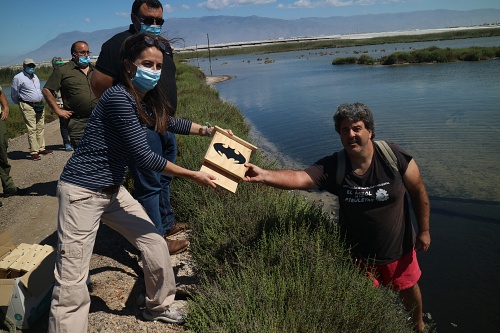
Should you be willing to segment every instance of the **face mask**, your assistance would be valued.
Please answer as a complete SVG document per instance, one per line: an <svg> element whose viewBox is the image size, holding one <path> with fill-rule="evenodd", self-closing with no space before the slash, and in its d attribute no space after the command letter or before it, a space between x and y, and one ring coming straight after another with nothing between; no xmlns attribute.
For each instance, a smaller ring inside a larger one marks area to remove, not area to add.
<svg viewBox="0 0 500 333"><path fill-rule="evenodd" d="M78 64L82 66L88 66L90 64L90 60L91 61L89 56L80 56L78 60Z"/></svg>
<svg viewBox="0 0 500 333"><path fill-rule="evenodd" d="M140 90L141 92L145 93L154 88L158 82L160 78L161 74L161 70L153 70L149 68L142 66L137 66L137 70L134 78L132 78L132 82L136 88Z"/></svg>
<svg viewBox="0 0 500 333"><path fill-rule="evenodd" d="M143 23L141 23L141 28L140 32L143 33L148 33L156 35L159 35L161 31L162 26L160 25L146 25Z"/></svg>
<svg viewBox="0 0 500 333"><path fill-rule="evenodd" d="M26 73L31 74L33 74L35 71L35 67L26 67L25 69Z"/></svg>

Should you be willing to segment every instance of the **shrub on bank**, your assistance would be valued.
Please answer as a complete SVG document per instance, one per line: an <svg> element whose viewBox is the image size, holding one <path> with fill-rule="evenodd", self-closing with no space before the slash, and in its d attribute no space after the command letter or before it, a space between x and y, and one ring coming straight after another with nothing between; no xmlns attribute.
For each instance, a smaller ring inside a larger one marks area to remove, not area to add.
<svg viewBox="0 0 500 333"><path fill-rule="evenodd" d="M261 185L241 183L235 195L221 188L216 189L204 188L180 178L174 178L172 185L172 202L179 220L189 222L191 229L191 250L200 281L199 287L190 301L186 327L193 332L413 332L392 291L385 289L374 289L370 281L353 266L335 226L318 205L303 198L298 192L280 190ZM178 63L179 108L176 116L202 123L208 121L223 128L230 128L238 136L250 142L249 128L240 112L234 105L221 101L216 90L205 85L197 69ZM177 161L179 165L192 169L199 169L201 161L209 145L209 139L193 136L178 136L179 155ZM263 152L257 151L251 162L266 168L278 167Z"/></svg>

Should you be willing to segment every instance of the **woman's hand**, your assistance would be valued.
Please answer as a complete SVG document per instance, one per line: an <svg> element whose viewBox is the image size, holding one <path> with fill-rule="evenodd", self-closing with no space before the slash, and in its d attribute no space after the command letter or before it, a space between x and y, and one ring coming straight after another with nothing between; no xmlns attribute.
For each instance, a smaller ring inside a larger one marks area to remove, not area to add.
<svg viewBox="0 0 500 333"><path fill-rule="evenodd" d="M201 186L208 186L216 189L216 184L212 181L217 179L216 178L216 177L212 175L202 171L193 171L193 175L192 180Z"/></svg>

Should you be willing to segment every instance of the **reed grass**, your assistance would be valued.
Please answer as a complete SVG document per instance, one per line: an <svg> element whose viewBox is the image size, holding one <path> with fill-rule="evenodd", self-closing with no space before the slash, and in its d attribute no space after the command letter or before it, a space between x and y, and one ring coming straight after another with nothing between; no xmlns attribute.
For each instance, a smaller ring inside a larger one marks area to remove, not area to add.
<svg viewBox="0 0 500 333"><path fill-rule="evenodd" d="M234 194L220 188L216 189L202 188L185 179L175 178L171 186L173 207L179 220L189 223L192 231L191 247L200 287L190 301L186 327L193 332L413 332L399 303L395 293L387 289L375 289L370 282L352 263L335 225L317 204L307 200L299 192L281 190L261 185L242 183ZM249 128L240 112L235 106L221 100L216 90L204 84L203 76L196 68L178 63L179 107L176 116L202 123L208 121L213 125L232 129L236 135L250 142ZM189 169L199 169L201 161L209 145L209 140L201 137L178 136L179 155L176 163ZM279 167L273 159L258 150L250 161L265 168L275 169Z"/></svg>

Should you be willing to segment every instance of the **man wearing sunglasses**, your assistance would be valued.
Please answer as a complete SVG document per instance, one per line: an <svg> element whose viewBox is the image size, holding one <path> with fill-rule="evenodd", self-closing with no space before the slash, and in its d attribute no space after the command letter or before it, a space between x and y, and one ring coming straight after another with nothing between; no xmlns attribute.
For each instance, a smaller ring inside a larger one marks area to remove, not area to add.
<svg viewBox="0 0 500 333"><path fill-rule="evenodd" d="M126 38L137 33L159 34L164 21L162 4L157 0L135 0L132 6L131 19L132 23L128 30L117 34L103 44L95 68L91 83L95 95L99 98L106 89L119 82L120 65L119 60L119 53L121 45ZM190 245L188 240L175 240L167 238L183 230L187 225L175 222L175 216L170 204L170 189L169 185L172 179L170 175L161 174L140 168L133 162L128 166L134 181L134 196L144 207L149 216L155 224L158 232L165 237L171 255L184 251ZM174 111L177 106L177 91L175 77L176 68L173 59L172 49L169 45L165 45L163 64L159 84L167 94L167 98ZM148 128L147 133L148 143L154 152L164 157L170 162L175 163L177 149L175 136L172 132L158 133L152 128ZM192 122L189 134L210 135L210 128Z"/></svg>

